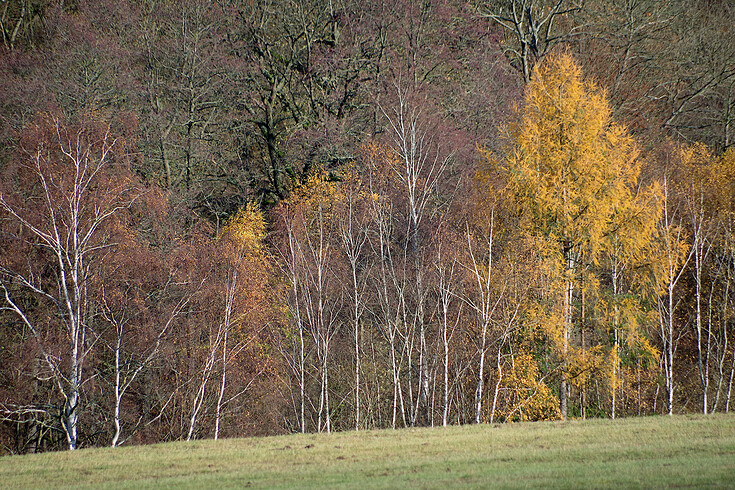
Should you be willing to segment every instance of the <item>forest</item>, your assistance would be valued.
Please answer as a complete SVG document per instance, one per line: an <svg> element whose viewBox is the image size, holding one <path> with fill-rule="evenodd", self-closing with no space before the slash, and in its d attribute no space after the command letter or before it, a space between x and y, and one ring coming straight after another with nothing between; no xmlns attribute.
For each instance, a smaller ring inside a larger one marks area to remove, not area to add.
<svg viewBox="0 0 735 490"><path fill-rule="evenodd" d="M732 402L735 365L735 4L724 0L141 0L1 0L0 13L0 454L257 435L699 412L728 412Z"/></svg>

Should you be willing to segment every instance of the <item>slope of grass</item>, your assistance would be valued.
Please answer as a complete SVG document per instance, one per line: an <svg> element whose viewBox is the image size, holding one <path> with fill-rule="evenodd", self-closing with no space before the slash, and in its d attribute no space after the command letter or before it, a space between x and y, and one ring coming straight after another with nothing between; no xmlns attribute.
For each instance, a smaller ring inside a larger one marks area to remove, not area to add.
<svg viewBox="0 0 735 490"><path fill-rule="evenodd" d="M150 446L96 449L0 458L0 487L51 487L82 486L131 488L150 487L346 487L350 488L403 487L441 488L455 486L486 487L588 487L603 488L715 486L735 487L735 416L730 415L632 418L613 421L603 420L472 426L340 433L328 435L293 435L277 437L170 443Z"/></svg>

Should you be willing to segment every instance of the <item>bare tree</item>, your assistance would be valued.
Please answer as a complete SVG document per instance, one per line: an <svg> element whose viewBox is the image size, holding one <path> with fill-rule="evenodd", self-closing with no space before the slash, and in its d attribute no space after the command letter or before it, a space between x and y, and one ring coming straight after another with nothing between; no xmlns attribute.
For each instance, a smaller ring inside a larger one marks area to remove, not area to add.
<svg viewBox="0 0 735 490"><path fill-rule="evenodd" d="M441 244L437 253L437 266L439 279L438 290L439 328L443 354L443 397L442 426L447 426L449 419L451 385L449 380L450 362L450 344L458 324L461 319L461 304L455 314L455 320L452 321L450 309L452 308L452 303L458 296L456 289L455 267L457 263L456 259L451 259L451 263L447 263L450 259L442 255Z"/></svg>
<svg viewBox="0 0 735 490"><path fill-rule="evenodd" d="M668 176L664 176L663 185L664 195L663 214L659 227L663 250L658 281L661 293L657 302L659 314L659 332L663 347L662 358L664 365L665 382L667 395L667 407L669 415L673 415L674 389L674 359L679 339L681 334L675 326L676 320L675 311L679 304L675 294L677 286L685 271L688 264L694 253L694 248L687 243L687 237L682 225L682 219L673 205Z"/></svg>
<svg viewBox="0 0 735 490"><path fill-rule="evenodd" d="M472 295L465 300L476 313L480 334L479 354L477 383L475 395L475 423L481 423L482 403L484 391L485 369L485 359L489 346L488 334L494 313L502 299L504 291L498 292L494 291L493 251L494 235L494 211L491 211L488 233L479 241L485 248L482 256L477 256L473 242L473 237L468 226L466 234L471 264L466 266L469 270L476 285L477 289L472 291Z"/></svg>
<svg viewBox="0 0 735 490"><path fill-rule="evenodd" d="M131 326L141 320L134 317L129 304L118 310L110 304L107 299L103 288L101 304L102 316L114 329L115 334L113 339L114 343L110 346L114 353L114 404L113 415L115 430L111 443L112 448L122 444L126 441L121 439L123 427L121 412L123 398L140 373L150 367L160 354L163 342L174 321L189 302L190 296L183 297L174 305L168 317L153 338L151 343L138 349L134 348L129 350L126 345L129 341L128 337L133 333L142 334Z"/></svg>
<svg viewBox="0 0 735 490"><path fill-rule="evenodd" d="M376 238L375 243L371 243L378 265L374 285L378 303L374 313L377 318L379 328L389 345L393 390L391 428L396 429L399 406L403 425L407 424L401 377L401 369L404 352L404 346L407 336L405 316L406 290L408 286L406 277L401 275L399 266L394 259L393 251L391 245L391 232L394 212L390 201L384 197L372 200L372 216L376 230Z"/></svg>
<svg viewBox="0 0 735 490"><path fill-rule="evenodd" d="M287 294L287 302L298 335L293 337L294 356L290 356L285 347L281 353L297 379L299 393L298 402L294 403L300 433L306 433L306 407L307 401L306 378L306 362L307 352L305 333L305 321L302 317L301 296L302 292L301 277L299 273L300 257L299 243L296 238L290 216L285 216L287 239L287 243L283 257L285 276L291 289Z"/></svg>
<svg viewBox="0 0 735 490"><path fill-rule="evenodd" d="M506 30L506 41L503 45L504 52L513 67L521 73L525 82L529 82L534 65L544 57L555 45L568 39L575 31L570 28L564 29L561 22L571 14L582 9L582 2L575 0L498 0L483 2L479 9L481 15L492 20Z"/></svg>
<svg viewBox="0 0 735 490"><path fill-rule="evenodd" d="M32 260L0 266L0 285L6 302L2 309L14 312L36 339L49 375L64 400L61 418L69 449L78 448L78 429L82 391L85 381L85 363L98 338L92 327L92 304L97 293L93 280L97 263L104 252L114 241L106 227L118 213L130 206L134 198L132 180L124 178L109 178L117 140L113 138L107 126L71 128L54 117L40 123L31 149L18 167L24 179L29 179L34 192L33 197L13 201L11 196L0 195L0 207L10 219L18 224L19 231L14 238L42 254L46 254L54 273L49 279ZM56 310L58 321L40 313L19 298L24 294L32 295ZM63 348L49 343L49 332L58 328L62 330L66 343Z"/></svg>
<svg viewBox="0 0 735 490"><path fill-rule="evenodd" d="M316 352L317 370L320 384L317 417L317 430L331 432L332 422L330 399L330 364L332 341L341 326L339 315L343 303L342 290L338 283L341 254L337 253L340 241L337 214L337 205L339 198L335 184L327 181L322 174L312 177L282 205L283 219L283 243L281 252L287 263L285 272L290 283L290 290L286 300L298 330L297 353L287 356L293 360L288 361L298 378L300 393L300 429L305 432L306 378L306 337L310 335Z"/></svg>
<svg viewBox="0 0 735 490"><path fill-rule="evenodd" d="M420 230L423 222L436 213L435 193L452 159L452 154L443 154L433 134L428 115L422 113L420 102L412 100L412 94L398 82L395 87L397 99L394 105L389 111L383 110L383 114L388 122L394 150L399 159L393 169L406 199L407 213L405 238L401 251L407 263L412 262L412 288L414 292L414 306L411 312L412 322L418 333L418 395L415 406L422 407L421 413L415 413L428 421L430 377L425 316L426 281L427 265L424 259L424 245Z"/></svg>
<svg viewBox="0 0 735 490"><path fill-rule="evenodd" d="M343 208L339 224L339 232L341 245L348 262L350 279L349 284L345 284L345 288L349 291L347 295L352 301L350 316L354 339L355 371L355 430L360 430L361 420L361 348L360 335L361 321L367 307L364 295L366 288L366 278L368 274L361 274L368 240L368 209L363 203L368 197L359 180L358 176L354 172L346 177L346 181L343 186L345 198L342 204Z"/></svg>

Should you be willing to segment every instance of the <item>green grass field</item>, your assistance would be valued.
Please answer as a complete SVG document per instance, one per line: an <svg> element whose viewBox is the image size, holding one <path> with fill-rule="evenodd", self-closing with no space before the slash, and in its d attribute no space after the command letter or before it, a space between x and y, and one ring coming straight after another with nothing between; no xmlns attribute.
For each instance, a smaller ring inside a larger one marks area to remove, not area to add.
<svg viewBox="0 0 735 490"><path fill-rule="evenodd" d="M172 443L149 446L95 449L0 458L0 488L107 486L127 488L154 487L351 487L355 488L398 487L442 488L455 486L478 487L610 488L661 487L735 487L735 415L632 418L624 419L472 426L340 433Z"/></svg>

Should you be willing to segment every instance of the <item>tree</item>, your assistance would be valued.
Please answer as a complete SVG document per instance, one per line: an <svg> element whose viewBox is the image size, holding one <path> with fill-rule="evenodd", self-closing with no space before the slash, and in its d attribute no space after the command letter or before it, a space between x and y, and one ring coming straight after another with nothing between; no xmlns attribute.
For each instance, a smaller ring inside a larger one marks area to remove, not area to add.
<svg viewBox="0 0 735 490"><path fill-rule="evenodd" d="M698 376L702 394L702 410L705 414L715 411L720 400L725 376L724 363L728 354L728 299L730 287L728 248L732 171L729 167L730 153L717 158L704 144L679 145L673 154L677 169L674 185L681 215L683 219L681 225L686 232L689 260L685 262L686 272L682 282L686 285L691 284L688 294L682 298L688 304L691 331L694 335Z"/></svg>
<svg viewBox="0 0 735 490"><path fill-rule="evenodd" d="M609 86L615 116L624 119L636 134L644 133L647 140L659 139L664 133L676 139L704 142L719 151L727 149L732 143L732 127L735 79L732 60L735 49L732 32L733 5L727 2L702 2L641 0L613 2L601 0L585 2L584 17L585 28L577 51L587 70Z"/></svg>
<svg viewBox="0 0 735 490"><path fill-rule="evenodd" d="M684 225L684 218L674 196L673 185L669 169L666 169L663 181L663 194L662 199L663 213L658 225L658 241L661 253L656 255L653 271L659 293L657 304L659 315L659 333L662 344L662 360L664 365L665 385L667 397L667 408L669 416L673 414L675 385L674 370L674 363L678 342L682 335L681 329L677 325L676 310L682 301L677 296L678 286L694 253L694 249L689 242L689 237Z"/></svg>
<svg viewBox="0 0 735 490"><path fill-rule="evenodd" d="M145 116L142 126L143 137L141 147L147 158L145 171L149 178L167 188L199 192L206 181L217 175L217 166L232 156L221 154L228 150L223 129L229 125L225 103L235 95L227 93L225 69L228 65L222 46L222 14L217 5L196 0L189 0L176 4L151 0L141 11L142 15L136 30L139 36L141 55L145 61L145 69L136 73L146 99L140 110Z"/></svg>
<svg viewBox="0 0 735 490"><path fill-rule="evenodd" d="M343 302L341 290L338 286L343 270L342 257L335 249L340 246L340 234L338 205L343 198L336 183L329 181L325 175L313 175L286 200L280 205L282 233L281 254L285 261L286 278L290 286L286 301L298 333L297 352L290 354L292 368L297 376L300 390L299 425L302 432L306 430L305 406L307 401L306 376L306 336L311 335L316 352L316 368L320 384L316 427L318 431L332 432L332 419L330 401L330 383L332 342L342 324L339 314Z"/></svg>
<svg viewBox="0 0 735 490"><path fill-rule="evenodd" d="M584 10L581 14L587 27L580 41L578 52L586 69L608 88L610 101L616 119L623 120L640 131L646 122L641 110L642 106L650 109L653 102L648 95L658 82L657 77L661 76L660 56L663 50L662 41L668 38L672 23L680 14L680 2L662 2L655 0L642 0L615 2L603 1L586 2Z"/></svg>
<svg viewBox="0 0 735 490"><path fill-rule="evenodd" d="M221 346L221 380L217 399L214 438L219 437L223 411L229 403L234 401L248 391L261 374L267 369L268 363L258 350L257 343L264 339L263 331L268 325L267 305L269 298L267 283L270 271L263 241L265 237L265 222L261 213L254 204L250 203L230 219L223 231L218 245L223 249L222 253L225 270L224 297L224 306L219 325L219 334ZM249 354L254 365L251 372L240 371L236 373L240 379L236 380L237 391L226 398L228 378L232 363L237 357ZM250 378L246 383L243 375Z"/></svg>
<svg viewBox="0 0 735 490"><path fill-rule="evenodd" d="M483 205L478 205L481 209L479 217L466 225L467 250L469 257L465 266L472 277L471 283L474 287L466 287L467 297L466 301L470 308L475 311L479 328L480 341L478 346L479 358L477 385L475 395L475 423L481 423L485 376L485 361L489 346L488 334L496 310L499 306L505 292L504 284L498 285L493 260L497 253L494 249L494 245L497 238L496 223L496 215L499 204L497 195L487 195L475 200L479 203L491 202L488 210ZM490 176L485 172L478 180L479 186L488 194L497 192L492 186L487 184ZM484 155L488 161L492 161L492 157L487 151ZM501 351L500 344L497 352Z"/></svg>
<svg viewBox="0 0 735 490"><path fill-rule="evenodd" d="M735 184L735 150L731 149L719 158L716 172L717 180L722 189L716 196L720 232L718 238L718 258L720 274L725 286L719 288L721 292L720 319L719 352L717 365L722 385L727 379L727 387L723 388L725 401L724 406L724 412L729 411L735 374L735 349L731 343L733 326L732 315L735 308L735 296L733 292L735 288L735 194L732 189ZM725 363L728 356L730 357L730 365L726 367ZM718 387L716 398L720 399L720 388Z"/></svg>
<svg viewBox="0 0 735 490"><path fill-rule="evenodd" d="M521 73L523 80L527 83L531 81L534 66L546 56L552 49L556 45L570 37L572 30L568 28L565 33L563 21L571 14L582 9L582 2L571 0L502 0L485 2L480 8L481 15L488 17L507 31L503 47L503 51L513 67Z"/></svg>
<svg viewBox="0 0 735 490"><path fill-rule="evenodd" d="M301 2L282 0L259 0L240 5L230 13L236 21L231 30L229 47L239 69L235 74L239 89L237 108L241 118L237 136L240 141L240 157L247 162L254 189L266 202L274 202L285 198L293 188L304 182L318 164L334 163L314 161L315 154L325 152L326 148L309 148L307 155L292 155L289 151L289 141L296 133L315 126L319 127L331 118L342 119L350 109L363 66L371 56L360 52L360 44L339 52L345 38L340 20L347 10L339 1L310 0ZM338 160L345 155L328 155ZM359 52L354 57L350 52L351 48Z"/></svg>
<svg viewBox="0 0 735 490"><path fill-rule="evenodd" d="M583 79L580 69L569 54L551 57L535 68L527 90L517 125L511 129L512 144L505 161L506 171L522 216L522 227L536 243L539 259L556 285L551 288L554 313L546 321L561 360L560 406L562 417L566 418L570 375L570 340L580 315L575 311L576 297L591 265L597 262L607 246L606 237L618 227L616 213L633 198L639 170L638 153L634 142L622 127L612 122L610 109L604 94L594 83Z"/></svg>
<svg viewBox="0 0 735 490"><path fill-rule="evenodd" d="M5 48L11 51L21 42L24 41L31 45L41 37L44 31L45 15L45 10L49 8L49 2L45 0L37 0L33 1L25 0L11 0L4 3L0 12L0 33Z"/></svg>
<svg viewBox="0 0 735 490"><path fill-rule="evenodd" d="M702 141L724 152L732 143L733 89L735 82L735 67L732 60L735 55L735 43L732 23L727 21L735 12L735 8L726 2L720 4L716 7L706 4L682 2L681 10L676 19L673 36L677 41L664 46L662 63L671 74L649 93L649 97L657 99L663 118L663 127L686 140L693 139Z"/></svg>
<svg viewBox="0 0 735 490"><path fill-rule="evenodd" d="M618 394L622 378L623 358L636 361L638 370L641 364L658 357L658 352L649 342L645 334L647 315L643 304L657 294L646 273L650 268L650 256L655 255L657 233L656 226L659 218L658 187L654 185L645 192L640 192L627 202L622 202L615 206L611 232L606 237L605 253L601 258L598 274L609 279L595 301L590 301L593 315L602 321L604 326L602 334L611 337L612 343L607 364L608 371L604 374L609 378L610 392L610 418L616 418Z"/></svg>
<svg viewBox="0 0 735 490"><path fill-rule="evenodd" d="M99 279L102 291L99 300L100 318L110 325L109 335L102 334L102 338L114 357L112 364L112 379L102 378L111 384L114 397L113 412L114 433L110 444L113 448L122 444L142 426L142 416L123 437L123 431L127 414L123 412L124 399L141 375L145 375L157 362L180 313L187 307L192 295L184 294L177 298L170 298L174 282L173 271L166 268L160 256L147 250L147 244L130 237L126 241L116 243L111 254L106 255ZM145 271L140 268L141 262L147 265Z"/></svg>
<svg viewBox="0 0 735 490"><path fill-rule="evenodd" d="M389 170L395 173L401 191L405 196L406 230L400 252L407 265L412 266L411 288L414 293L410 322L417 328L419 338L418 395L412 423L420 416L426 424L430 420L429 407L429 356L427 348L427 330L425 314L427 264L422 223L439 211L435 195L454 156L442 150L433 131L430 115L422 113L423 104L410 98L413 94L398 83L396 87L397 100L390 112L384 111L384 115L388 122L393 145L397 160L389 159L384 163L399 163Z"/></svg>
<svg viewBox="0 0 735 490"><path fill-rule="evenodd" d="M369 203L371 198L355 167L351 166L344 170L342 188L342 199L337 204L339 235L341 248L346 257L349 269L350 280L344 285L345 295L352 302L349 317L354 338L355 386L355 430L360 430L361 422L361 377L362 351L360 331L362 326L362 319L368 304L365 297L367 272L370 268L369 263L366 258L368 246L370 213Z"/></svg>
<svg viewBox="0 0 735 490"><path fill-rule="evenodd" d="M400 343L408 338L407 323L405 319L407 290L409 286L405 273L401 275L401 257L394 249L392 233L397 212L391 199L390 190L398 189L398 178L393 170L401 167L398 157L389 147L382 145L372 144L365 147L365 158L371 195L370 203L375 239L371 244L376 260L375 277L372 281L376 296L373 317L374 323L388 343L393 392L391 426L394 430L397 424L399 407L403 425L407 425L402 383L402 369L404 358L404 348Z"/></svg>
<svg viewBox="0 0 735 490"><path fill-rule="evenodd" d="M685 213L691 233L692 243L692 272L694 281L695 311L694 326L697 342L697 352L699 376L702 389L702 410L705 415L711 410L708 398L711 378L710 371L710 357L712 353L712 313L711 306L712 294L706 295L704 282L706 269L713 257L714 237L716 231L714 219L710 214L714 209L710 201L709 190L716 187L716 182L711 174L715 165L714 159L703 144L680 149L681 169L685 176L682 183L682 192L685 203ZM710 281L711 292L717 281ZM705 314L708 303L710 314Z"/></svg>
<svg viewBox="0 0 735 490"><path fill-rule="evenodd" d="M42 360L63 401L59 416L69 449L77 449L79 439L78 428L85 381L85 364L100 334L93 329L95 312L94 303L100 292L94 281L99 263L115 240L116 217L136 198L135 180L125 165L124 142L113 137L107 124L93 120L83 126L70 124L49 115L27 130L23 143L26 150L15 167L11 167L2 178L5 185L16 183L16 188L5 188L0 195L0 208L3 212L4 234L21 246L21 256L4 256L0 269L0 285L4 298L2 309L14 312L38 345ZM39 306L26 302L32 296Z"/></svg>

